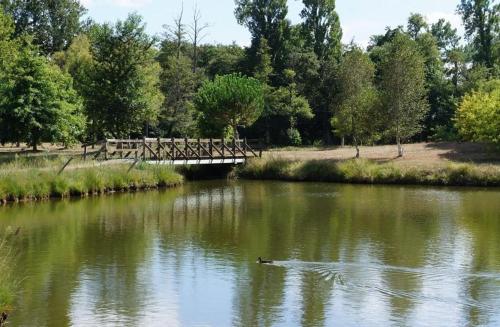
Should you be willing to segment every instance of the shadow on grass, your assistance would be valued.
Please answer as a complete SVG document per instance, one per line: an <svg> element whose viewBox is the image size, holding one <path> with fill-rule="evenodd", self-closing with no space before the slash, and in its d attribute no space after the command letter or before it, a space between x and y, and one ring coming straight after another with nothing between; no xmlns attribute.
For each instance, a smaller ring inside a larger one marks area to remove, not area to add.
<svg viewBox="0 0 500 327"><path fill-rule="evenodd" d="M426 148L443 151L439 155L441 158L457 162L470 163L483 163L500 164L500 148L491 145L478 143L458 143L444 142L442 143L430 143L426 145Z"/></svg>

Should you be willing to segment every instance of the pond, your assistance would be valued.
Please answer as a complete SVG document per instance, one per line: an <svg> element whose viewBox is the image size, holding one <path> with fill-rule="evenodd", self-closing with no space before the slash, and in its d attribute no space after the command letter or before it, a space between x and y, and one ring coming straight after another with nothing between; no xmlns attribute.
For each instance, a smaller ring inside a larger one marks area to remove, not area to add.
<svg viewBox="0 0 500 327"><path fill-rule="evenodd" d="M368 186L304 183L237 181L190 182L183 187L166 191L116 195L90 199L9 206L0 209L0 233L22 228L13 241L16 256L15 269L20 281L20 292L11 321L12 326L352 326L500 326L500 189L430 188L399 186ZM255 263L259 256L273 260L272 264L262 265Z"/></svg>

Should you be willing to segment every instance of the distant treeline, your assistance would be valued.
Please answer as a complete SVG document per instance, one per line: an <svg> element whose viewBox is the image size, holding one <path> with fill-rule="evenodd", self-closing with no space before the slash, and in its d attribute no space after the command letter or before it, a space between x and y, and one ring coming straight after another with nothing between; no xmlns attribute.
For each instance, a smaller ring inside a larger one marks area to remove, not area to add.
<svg viewBox="0 0 500 327"><path fill-rule="evenodd" d="M99 24L84 17L86 11L77 0L32 1L16 0L0 0L0 142L26 142L34 147L43 141L64 143L91 142L107 137L165 136L170 137L215 137L240 135L250 138L263 138L267 143L277 145L332 144L346 141L355 145L389 142L466 139L496 143L500 143L500 5L488 0L461 0L456 9L463 19L466 34L462 36L444 19L429 25L421 14L411 14L407 26L387 27L384 33L373 36L366 50L355 44L342 44L342 31L334 0L303 0L300 24L290 23L286 0L235 0L235 15L238 22L248 28L251 34L251 46L203 44L203 40L210 27L204 23L201 12L195 8L193 17L185 17L181 11L174 21L165 23L165 32L161 38L147 34L141 17L135 14L113 24Z"/></svg>

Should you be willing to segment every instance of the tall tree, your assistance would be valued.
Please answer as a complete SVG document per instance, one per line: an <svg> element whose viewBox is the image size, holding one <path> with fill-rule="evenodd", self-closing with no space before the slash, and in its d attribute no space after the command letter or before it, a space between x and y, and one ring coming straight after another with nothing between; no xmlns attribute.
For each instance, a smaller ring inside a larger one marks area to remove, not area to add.
<svg viewBox="0 0 500 327"><path fill-rule="evenodd" d="M415 40L419 37L421 33L425 33L428 29L428 25L424 17L420 14L416 13L412 13L409 18L408 21L407 28L407 32L410 37Z"/></svg>
<svg viewBox="0 0 500 327"><path fill-rule="evenodd" d="M159 78L160 66L155 60L156 52L153 47L157 41L145 32L145 27L140 16L131 13L125 21L119 21L113 26L107 24L97 25L91 31L91 50L93 61L89 80L91 93L85 96L88 115L92 126L93 138L99 138L109 135L116 137L128 137L132 134L138 135L143 133L143 127L147 127L145 133L149 125L156 123L163 97L159 88Z"/></svg>
<svg viewBox="0 0 500 327"><path fill-rule="evenodd" d="M300 15L304 21L302 25L306 41L306 45L312 47L317 56L321 60L332 58L338 60L341 54L341 46L342 32L339 17L335 9L335 0L303 0L304 7Z"/></svg>
<svg viewBox="0 0 500 327"><path fill-rule="evenodd" d="M18 36L24 33L31 34L34 36L33 43L39 45L41 50L46 54L49 54L66 49L71 43L72 39L79 34L81 27L81 19L86 11L78 0L0 0L1 7L12 16L15 26L15 35Z"/></svg>
<svg viewBox="0 0 500 327"><path fill-rule="evenodd" d="M14 142L25 141L36 151L41 141L61 142L67 145L75 143L78 137L83 133L85 121L82 112L82 105L81 100L72 86L72 80L70 76L64 73L56 66L48 62L46 58L37 54L34 48L27 43L20 52L13 68L8 74L8 86L1 89L0 97L4 99L0 104L0 142L10 141Z"/></svg>
<svg viewBox="0 0 500 327"><path fill-rule="evenodd" d="M339 84L338 89L338 107L332 120L333 127L339 129L343 135L352 137L354 145L356 149L356 158L360 157L359 146L360 142L371 140L378 128L377 120L380 115L377 109L378 96L374 86L375 66L367 54L357 47L353 47L343 55L338 71L337 79Z"/></svg>
<svg viewBox="0 0 500 327"><path fill-rule="evenodd" d="M251 125L258 119L262 112L264 105L264 100L262 86L260 82L253 78L244 77L236 74L217 76L214 81L206 81L196 94L194 102L197 108L203 116L202 119L206 120L213 121L215 125L219 125L231 127L236 139L239 139L238 127L243 127Z"/></svg>
<svg viewBox="0 0 500 327"><path fill-rule="evenodd" d="M494 58L500 54L495 53L495 42L499 42L498 38L500 31L500 3L494 0L462 0L458 7L458 11L462 16L465 27L465 31L466 37L472 41L475 47L475 51L474 58L476 63L484 65L489 68L493 68L495 61L500 59Z"/></svg>
<svg viewBox="0 0 500 327"><path fill-rule="evenodd" d="M235 14L239 23L247 27L251 33L252 39L251 51L254 59L256 51L259 47L260 39L266 39L270 48L271 62L274 69L278 72L283 68L286 48L286 41L288 37L290 22L287 20L288 8L286 0L235 0L236 5Z"/></svg>
<svg viewBox="0 0 500 327"><path fill-rule="evenodd" d="M159 118L159 125L160 133L169 137L186 137L195 135L196 125L196 115L191 101L197 88L201 82L201 77L199 73L193 72L192 67L192 61L187 57L182 55L178 58L175 56L170 56L162 68L161 79L161 86L165 99Z"/></svg>
<svg viewBox="0 0 500 327"><path fill-rule="evenodd" d="M193 53L192 58L192 62L193 72L196 72L198 66L199 50L199 46L200 44L206 36L205 30L209 27L209 25L201 22L202 17L201 12L197 6L195 5L192 24L189 26L190 32L188 33L190 38L192 42Z"/></svg>
<svg viewBox="0 0 500 327"><path fill-rule="evenodd" d="M421 123L427 112L429 107L425 85L425 64L419 50L418 45L405 34L398 33L387 47L387 54L382 64L381 71L381 86L384 98L384 105L387 111L386 116L388 120L388 131L391 136L395 137L398 147L398 155L403 157L403 151L402 142L407 140L422 129Z"/></svg>

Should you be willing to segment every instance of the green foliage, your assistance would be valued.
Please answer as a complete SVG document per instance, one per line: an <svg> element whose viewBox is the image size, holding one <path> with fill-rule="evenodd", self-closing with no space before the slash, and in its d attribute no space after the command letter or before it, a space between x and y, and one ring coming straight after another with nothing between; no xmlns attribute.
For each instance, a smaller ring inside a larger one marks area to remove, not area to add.
<svg viewBox="0 0 500 327"><path fill-rule="evenodd" d="M140 16L132 14L124 21L119 21L113 27L107 24L94 26L90 35L93 63L89 76L89 84L86 88L85 101L93 138L98 139L108 135L116 137L128 137L142 134L145 124L156 124L163 98L159 88L159 78L160 66L155 60L156 53L153 47L157 40L146 34L144 25Z"/></svg>
<svg viewBox="0 0 500 327"><path fill-rule="evenodd" d="M66 145L74 144L82 133L84 128L84 118L82 114L82 105L81 100L72 86L72 80L70 76L64 73L56 66L48 62L46 58L38 55L28 43L23 48L18 55L12 68L7 75L7 86L0 89L3 100L0 104L0 140L4 142L9 141L13 142L26 141L36 150L37 145L42 141L61 142Z"/></svg>
<svg viewBox="0 0 500 327"><path fill-rule="evenodd" d="M202 114L204 120L211 121L215 125L232 127L236 137L238 137L237 126L248 126L254 123L258 119L262 112L264 105L264 101L262 85L258 80L235 74L229 75L217 76L214 81L206 81L195 96L194 102L198 111Z"/></svg>
<svg viewBox="0 0 500 327"><path fill-rule="evenodd" d="M239 23L247 27L252 37L251 53L253 53L254 58L250 59L255 62L255 52L259 47L261 39L266 39L270 47L271 61L273 67L275 71L280 71L284 64L284 60L286 51L286 43L290 27L290 23L286 18L288 11L287 0L235 0L236 6L235 15Z"/></svg>
<svg viewBox="0 0 500 327"><path fill-rule="evenodd" d="M427 112L429 107L425 85L425 64L415 41L412 40L407 36L399 32L387 46L387 54L384 61L381 66L381 86L383 94L387 120L387 132L396 139L398 146L402 141L407 140L422 129L421 123ZM399 155L403 155L402 148L399 146Z"/></svg>
<svg viewBox="0 0 500 327"><path fill-rule="evenodd" d="M381 164L367 160L349 160L340 162L323 160L294 161L277 158L254 159L238 169L238 175L245 178L258 179L327 182L373 184L412 184L435 185L464 186L500 186L500 170L493 166L478 166L467 164L457 164L435 169L407 168L400 167L393 164Z"/></svg>
<svg viewBox="0 0 500 327"><path fill-rule="evenodd" d="M304 20L302 26L306 45L312 48L317 56L321 60L330 59L339 60L341 53L341 46L342 32L338 15L335 10L335 0L302 0L304 7L300 15Z"/></svg>
<svg viewBox="0 0 500 327"><path fill-rule="evenodd" d="M0 5L13 19L15 26L15 35L19 36L23 34L28 34L33 35L33 40L34 44L39 45L44 54L51 54L66 49L70 44L75 36L79 34L81 30L81 24L80 19L86 12L79 0L62 0L40 1L12 0L1 0Z"/></svg>
<svg viewBox="0 0 500 327"><path fill-rule="evenodd" d="M461 0L457 11L462 15L462 19L465 27L465 33L467 38L472 40L474 47L474 57L475 63L484 65L488 68L493 68L495 63L500 61L498 50L495 54L495 44L498 44L500 36L500 30L499 26L500 22L500 4L493 0Z"/></svg>
<svg viewBox="0 0 500 327"><path fill-rule="evenodd" d="M357 157L359 157L359 143L364 141L367 142L373 138L379 126L378 121L380 121L380 107L378 94L373 84L375 71L375 67L368 55L364 53L361 49L354 47L344 54L339 67L337 80L339 84L338 88L339 92L338 96L339 100L338 107L335 113L332 122L334 129L342 136L352 136L357 152Z"/></svg>
<svg viewBox="0 0 500 327"><path fill-rule="evenodd" d="M458 131L463 138L468 140L480 142L487 142L495 144L500 144L500 80L496 79L484 84L476 91L466 94L462 100L457 112L455 121Z"/></svg>
<svg viewBox="0 0 500 327"><path fill-rule="evenodd" d="M165 101L160 115L159 126L161 134L169 137L196 136L196 112L191 101L198 86L201 82L202 77L198 72L193 72L191 60L183 55L178 56L169 56L161 75L162 90L165 95Z"/></svg>

